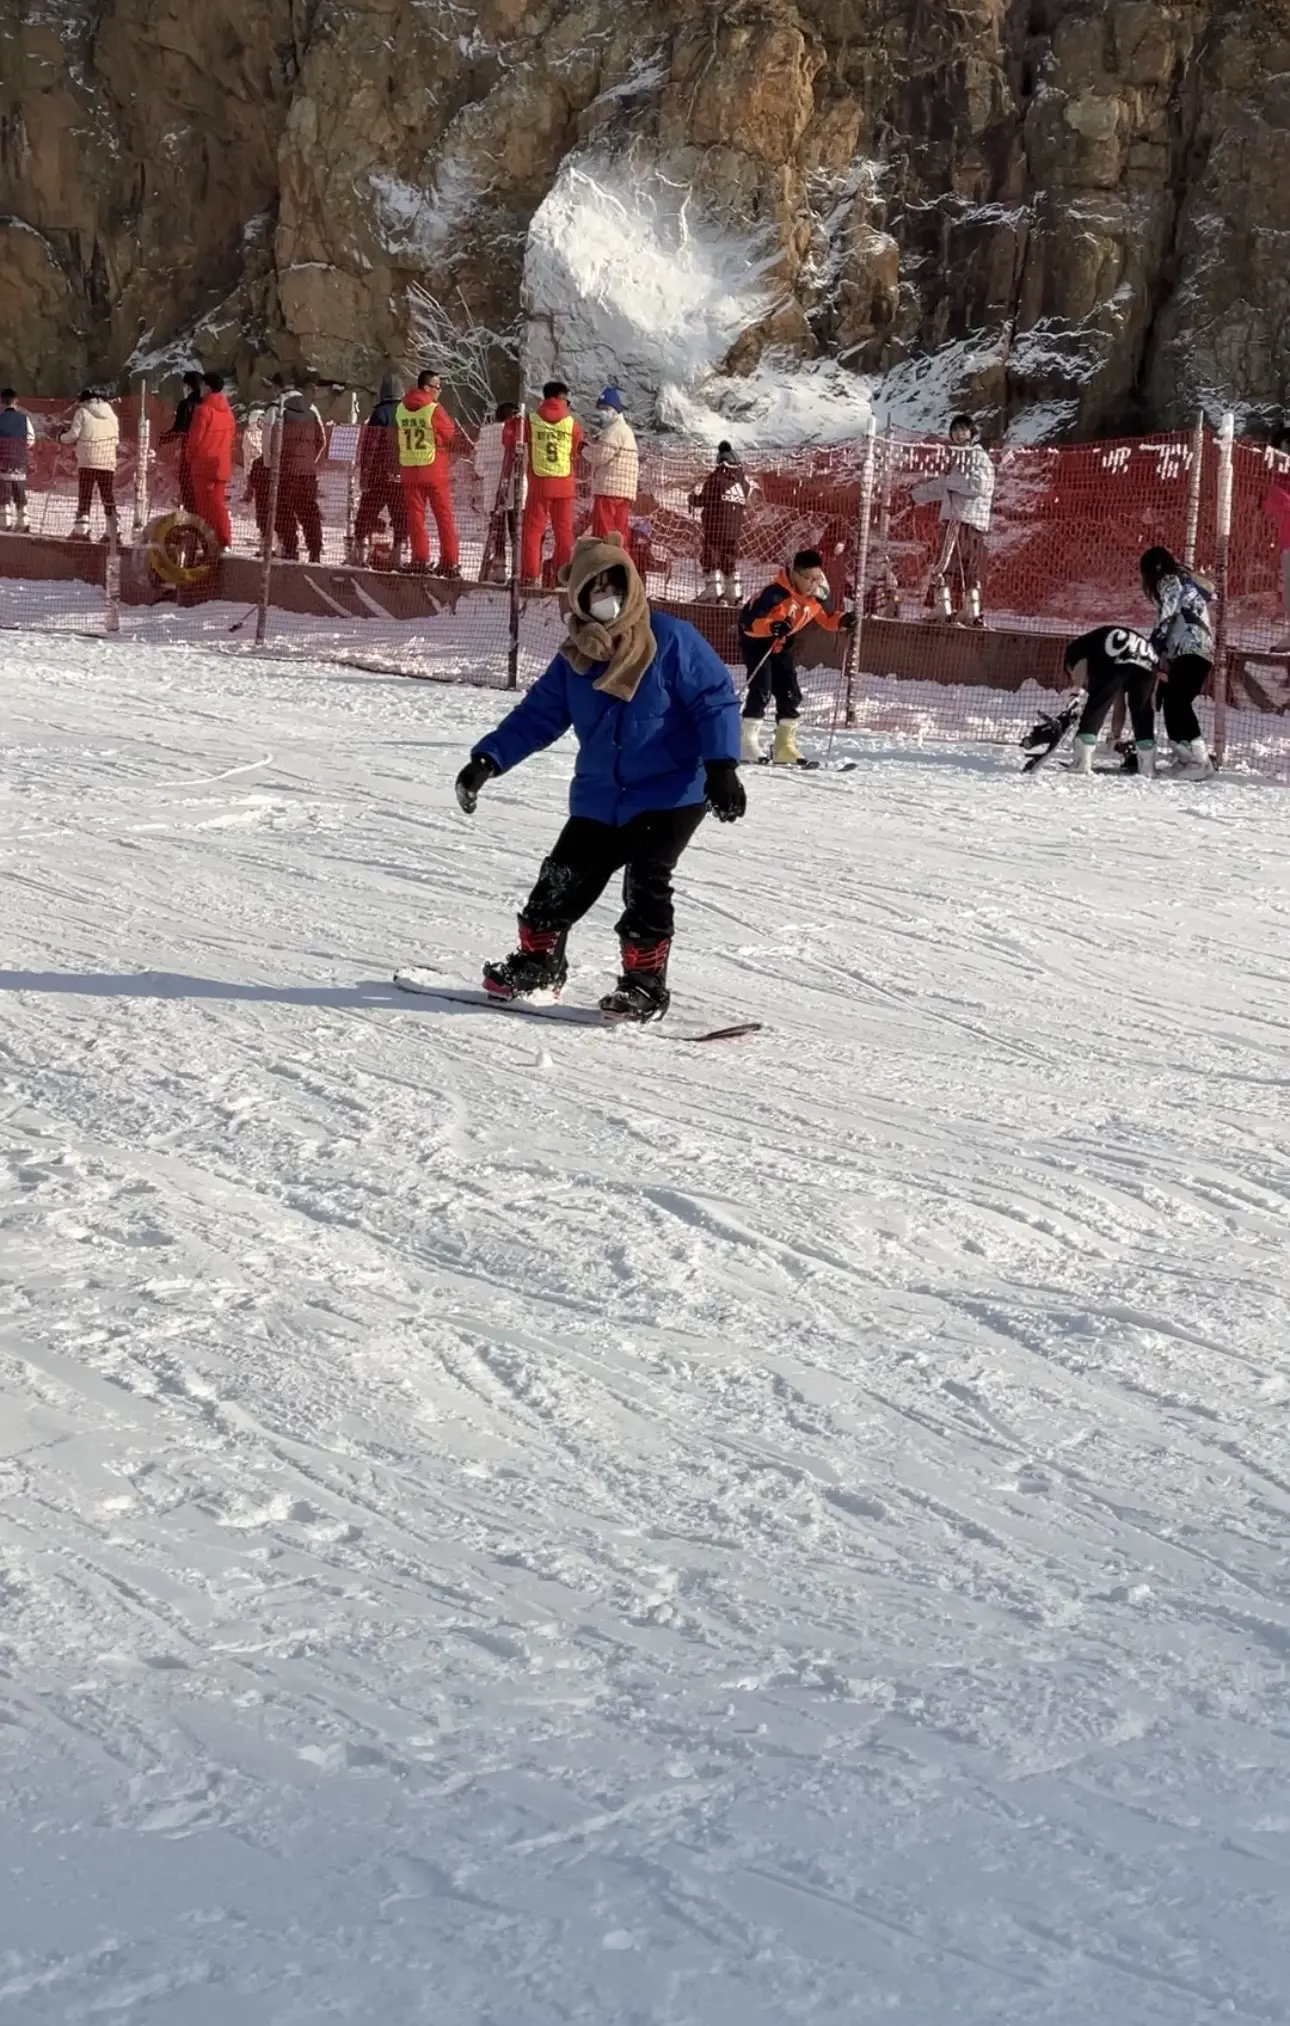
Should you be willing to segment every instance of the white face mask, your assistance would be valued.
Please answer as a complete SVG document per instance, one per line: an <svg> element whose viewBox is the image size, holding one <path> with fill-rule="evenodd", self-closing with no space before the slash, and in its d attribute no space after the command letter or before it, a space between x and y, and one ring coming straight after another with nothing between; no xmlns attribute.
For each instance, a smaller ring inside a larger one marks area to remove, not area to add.
<svg viewBox="0 0 1290 2026"><path fill-rule="evenodd" d="M612 591L603 591L590 599L588 607L591 617L603 624L609 624L619 616L622 608L622 602L618 594Z"/></svg>

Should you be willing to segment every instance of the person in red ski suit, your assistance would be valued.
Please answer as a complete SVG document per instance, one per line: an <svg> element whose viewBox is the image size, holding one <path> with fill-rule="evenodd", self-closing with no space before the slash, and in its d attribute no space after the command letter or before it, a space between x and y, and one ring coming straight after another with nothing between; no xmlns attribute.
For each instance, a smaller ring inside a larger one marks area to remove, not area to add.
<svg viewBox="0 0 1290 2026"><path fill-rule="evenodd" d="M455 579L460 576L459 540L453 510L449 448L457 436L456 426L441 405L441 375L428 369L419 375L417 385L399 404L395 414L400 470L414 570L425 571L429 564L429 540L426 523L427 506L433 512L439 539L438 577Z"/></svg>
<svg viewBox="0 0 1290 2026"><path fill-rule="evenodd" d="M548 520L552 530L556 571L568 565L573 555L576 466L584 444L584 433L569 408L565 383L553 379L544 385L542 402L534 412L507 427L522 432L527 452L527 490L521 535L521 578L527 586L536 586L541 582L543 546Z"/></svg>
<svg viewBox="0 0 1290 2026"><path fill-rule="evenodd" d="M205 391L192 416L186 439L186 452L194 513L212 528L222 548L232 548L233 537L226 489L231 478L237 431L236 422L219 373L212 371L204 374Z"/></svg>

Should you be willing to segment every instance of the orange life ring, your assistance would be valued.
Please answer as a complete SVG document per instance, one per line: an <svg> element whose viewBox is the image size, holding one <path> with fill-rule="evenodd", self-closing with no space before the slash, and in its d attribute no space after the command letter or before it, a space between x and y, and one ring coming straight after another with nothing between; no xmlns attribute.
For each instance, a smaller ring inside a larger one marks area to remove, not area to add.
<svg viewBox="0 0 1290 2026"><path fill-rule="evenodd" d="M149 570L161 582L172 588L186 588L209 582L217 568L221 551L217 536L206 522L179 508L157 517L145 528L142 539Z"/></svg>

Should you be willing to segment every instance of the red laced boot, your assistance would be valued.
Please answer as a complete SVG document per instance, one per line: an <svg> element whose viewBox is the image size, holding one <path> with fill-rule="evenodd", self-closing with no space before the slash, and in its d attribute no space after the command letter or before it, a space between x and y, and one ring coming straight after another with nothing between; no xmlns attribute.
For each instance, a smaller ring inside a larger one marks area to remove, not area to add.
<svg viewBox="0 0 1290 2026"><path fill-rule="evenodd" d="M609 1019L643 1023L660 1019L665 1015L670 1004L670 993L666 983L670 943L669 939L645 946L625 941L621 945L622 970L616 989L600 1000L600 1010Z"/></svg>
<svg viewBox="0 0 1290 2026"><path fill-rule="evenodd" d="M483 966L483 986L490 995L502 1000L509 1000L545 991L558 996L568 978L565 948L567 931L535 929L521 917L518 924L520 949L501 962Z"/></svg>

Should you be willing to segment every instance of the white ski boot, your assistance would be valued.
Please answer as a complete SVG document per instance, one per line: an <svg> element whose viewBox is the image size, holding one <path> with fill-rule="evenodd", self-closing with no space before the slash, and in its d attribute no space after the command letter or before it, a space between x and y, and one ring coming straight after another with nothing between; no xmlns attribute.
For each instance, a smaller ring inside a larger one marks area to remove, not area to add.
<svg viewBox="0 0 1290 2026"><path fill-rule="evenodd" d="M1067 771L1075 774L1088 775L1093 774L1093 758L1097 742L1096 735L1081 734L1076 737L1072 758L1068 765Z"/></svg>
<svg viewBox="0 0 1290 2026"><path fill-rule="evenodd" d="M776 724L772 756L772 764L799 766L803 765L803 757L797 745L797 724L795 719L782 719Z"/></svg>
<svg viewBox="0 0 1290 2026"><path fill-rule="evenodd" d="M14 509L12 504L6 502L0 509L0 531L8 532L13 530L14 524Z"/></svg>
<svg viewBox="0 0 1290 2026"><path fill-rule="evenodd" d="M1154 779L1156 774L1156 749L1153 741L1143 741L1135 743L1138 777L1144 779Z"/></svg>
<svg viewBox="0 0 1290 2026"><path fill-rule="evenodd" d="M758 764L762 756L762 720L744 717L741 721L741 749L740 758L741 764Z"/></svg>
<svg viewBox="0 0 1290 2026"><path fill-rule="evenodd" d="M1172 771L1176 778L1197 780L1211 777L1215 771L1204 737L1197 737L1190 741L1172 741L1176 762Z"/></svg>
<svg viewBox="0 0 1290 2026"><path fill-rule="evenodd" d="M725 591L725 601L729 606L736 607L741 606L745 598L741 579L736 575L727 577Z"/></svg>
<svg viewBox="0 0 1290 2026"><path fill-rule="evenodd" d="M71 539L78 540L88 540L90 532L89 521L87 517L79 517L74 521L71 531Z"/></svg>
<svg viewBox="0 0 1290 2026"><path fill-rule="evenodd" d="M719 602L722 596L723 584L721 573L717 572L709 572L704 578L699 597L699 602Z"/></svg>

